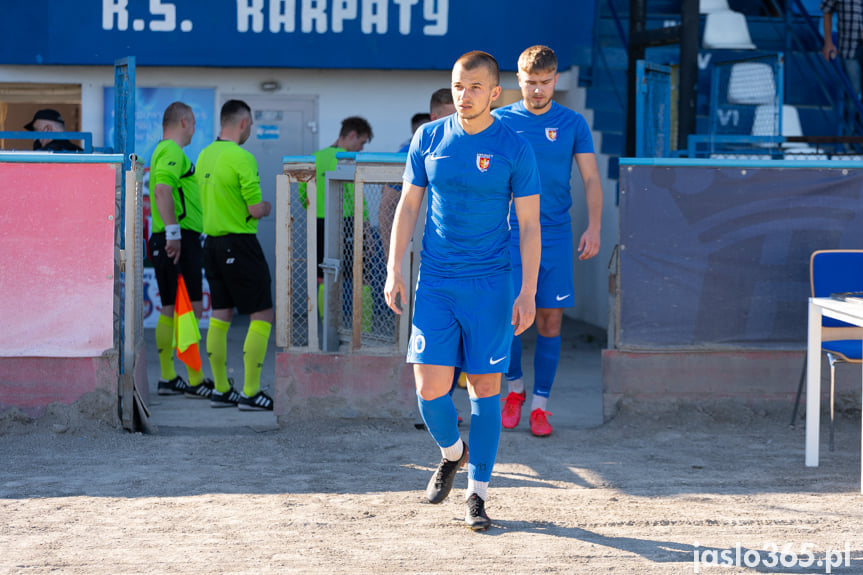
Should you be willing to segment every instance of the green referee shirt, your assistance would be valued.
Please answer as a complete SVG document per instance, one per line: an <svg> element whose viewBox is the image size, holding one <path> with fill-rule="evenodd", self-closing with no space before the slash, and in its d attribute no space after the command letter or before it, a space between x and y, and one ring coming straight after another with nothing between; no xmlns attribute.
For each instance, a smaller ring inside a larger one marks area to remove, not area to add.
<svg viewBox="0 0 863 575"><path fill-rule="evenodd" d="M202 210L197 181L195 175L195 167L177 143L168 138L159 142L154 151L150 165L149 192L151 200L152 233L165 231L165 225L156 205L154 192L157 184L171 186L176 219L181 228L201 233L202 229Z"/></svg>
<svg viewBox="0 0 863 575"><path fill-rule="evenodd" d="M335 171L338 165L337 153L347 151L339 147L331 146L314 152L316 172L316 206L317 218L324 219L325 215L326 172ZM347 218L353 217L354 182L346 182L343 186L343 216ZM298 193L303 205L307 207L307 183L301 182L298 188ZM364 200L364 220L369 221L368 203Z"/></svg>
<svg viewBox="0 0 863 575"><path fill-rule="evenodd" d="M258 221L249 214L247 206L260 203L262 199L257 163L253 155L232 141L217 140L206 147L199 156L196 170L203 211L203 232L210 236L222 236L233 233L242 234L256 234Z"/></svg>

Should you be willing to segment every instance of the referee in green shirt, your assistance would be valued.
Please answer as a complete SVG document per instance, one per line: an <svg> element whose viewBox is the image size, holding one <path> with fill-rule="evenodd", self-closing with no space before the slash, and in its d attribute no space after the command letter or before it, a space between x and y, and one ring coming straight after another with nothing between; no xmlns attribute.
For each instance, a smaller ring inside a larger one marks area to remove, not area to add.
<svg viewBox="0 0 863 575"><path fill-rule="evenodd" d="M209 398L214 386L212 381L204 378L203 373L187 366L188 384L176 372L173 360L174 309L178 283L178 270L182 272L195 316L200 319L202 312L202 272L203 260L201 244L202 212L194 166L182 149L191 142L196 126L195 117L191 107L178 101L168 105L163 114L163 138L156 147L151 157L149 186L152 214L152 232L148 243L150 260L153 264L162 306L155 331L156 346L160 364L160 378L157 388L158 395L171 395L181 393L194 398Z"/></svg>
<svg viewBox="0 0 863 575"><path fill-rule="evenodd" d="M236 405L242 410L273 410L273 399L260 389L260 378L274 316L270 273L264 254L256 236L258 220L270 214L271 204L262 199L257 163L253 155L241 147L249 138L253 121L250 106L241 100L229 100L222 106L220 119L221 129L218 139L203 150L198 158L197 175L203 210L203 231L207 236L204 246L204 265L211 292L212 310L206 344L215 383L215 388L210 397L212 407L230 407ZM250 315L251 320L244 344L244 382L242 393L236 391L227 376L227 336L235 306L239 313Z"/></svg>

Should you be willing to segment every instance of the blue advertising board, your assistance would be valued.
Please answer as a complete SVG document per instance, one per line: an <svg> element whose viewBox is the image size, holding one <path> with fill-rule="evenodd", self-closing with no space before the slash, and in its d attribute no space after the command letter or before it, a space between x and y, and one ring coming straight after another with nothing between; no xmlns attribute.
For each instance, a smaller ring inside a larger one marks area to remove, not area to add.
<svg viewBox="0 0 863 575"><path fill-rule="evenodd" d="M0 64L42 64L109 65L122 56L136 56L138 66L194 66L393 69L449 69L456 58L469 50L484 50L497 57L503 70L513 70L520 51L533 44L547 44L558 53L562 70L570 67L578 47L591 46L594 2L539 0L529 3L510 0L312 0L30 0L23 2L6 2L0 20Z"/></svg>
<svg viewBox="0 0 863 575"><path fill-rule="evenodd" d="M215 90L210 88L152 87L139 87L136 91L135 122L135 142L134 149L141 163L148 167L152 153L162 137L162 120L164 111L172 102L181 101L187 104L192 108L196 121L196 130L191 142L184 150L187 155L194 163L202 149L214 140L214 113ZM114 87L105 87L104 92L104 114L103 121L105 138L104 147L113 147L114 121Z"/></svg>

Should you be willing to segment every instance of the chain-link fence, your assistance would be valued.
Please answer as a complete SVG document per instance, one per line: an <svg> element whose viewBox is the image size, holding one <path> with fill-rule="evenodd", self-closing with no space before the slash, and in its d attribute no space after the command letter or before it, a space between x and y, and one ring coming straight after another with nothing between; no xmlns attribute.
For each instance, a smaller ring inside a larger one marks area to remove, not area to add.
<svg viewBox="0 0 863 575"><path fill-rule="evenodd" d="M286 225L277 222L277 345L319 349L308 342L320 340L320 348L326 351L388 353L406 350L409 304L400 317L389 309L384 298L387 256L392 220L400 194L404 155L341 154L338 167L326 176L326 201L323 234L318 230L319 222L314 217L311 226L307 215L313 213L314 193L300 193L298 183L309 178L308 189L315 189L313 157L301 157L285 166L286 179L278 187L285 201L278 201L277 212L286 219ZM411 263L414 256L408 253L404 267L405 279L412 291L413 276ZM317 261L321 261L322 278L318 279ZM285 332L283 344L279 334L280 328ZM355 198L360 209L355 210Z"/></svg>

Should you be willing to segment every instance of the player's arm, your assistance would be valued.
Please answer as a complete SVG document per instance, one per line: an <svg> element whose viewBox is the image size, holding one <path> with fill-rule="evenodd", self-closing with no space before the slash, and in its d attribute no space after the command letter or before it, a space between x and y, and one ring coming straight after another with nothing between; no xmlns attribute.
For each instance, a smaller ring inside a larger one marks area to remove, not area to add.
<svg viewBox="0 0 863 575"><path fill-rule="evenodd" d="M588 217L588 227L582 235L578 243L579 260L587 260L597 255L600 248L600 237L603 201L603 193L601 185L600 176L594 153L576 153L574 157L583 181Z"/></svg>
<svg viewBox="0 0 863 575"><path fill-rule="evenodd" d="M252 218L261 219L269 215L271 211L271 204L266 201L261 201L259 203L247 206L248 211Z"/></svg>
<svg viewBox="0 0 863 575"><path fill-rule="evenodd" d="M246 154L238 164L236 171L239 180L241 195L247 204L247 209L250 216L255 219L261 219L269 215L271 211L271 204L267 201L261 200L260 178L259 178L257 162L251 154ZM252 204L247 202L259 200Z"/></svg>
<svg viewBox="0 0 863 575"><path fill-rule="evenodd" d="M390 240L390 251L388 255L385 295L386 301L389 307L399 315L402 311L397 305L397 296L400 296L401 305L407 301L407 293L401 267L403 258L411 240L421 208L426 188L417 186L404 181L401 197L396 208Z"/></svg>
<svg viewBox="0 0 863 575"><path fill-rule="evenodd" d="M515 327L515 335L522 333L534 322L536 310L535 301L541 252L540 207L540 198L538 194L515 198L514 203L519 227L520 251L522 266L522 288L514 301L512 323Z"/></svg>
<svg viewBox="0 0 863 575"><path fill-rule="evenodd" d="M153 194L157 209L165 226L166 236L166 242L165 253L173 260L175 264L179 261L181 249L180 232L176 216L173 195L173 188L169 185L160 183L155 185Z"/></svg>
<svg viewBox="0 0 863 575"><path fill-rule="evenodd" d="M825 60L829 61L836 58L837 52L836 48L832 41L833 23L833 14L829 11L823 11L823 36L824 40L822 50L822 55Z"/></svg>

